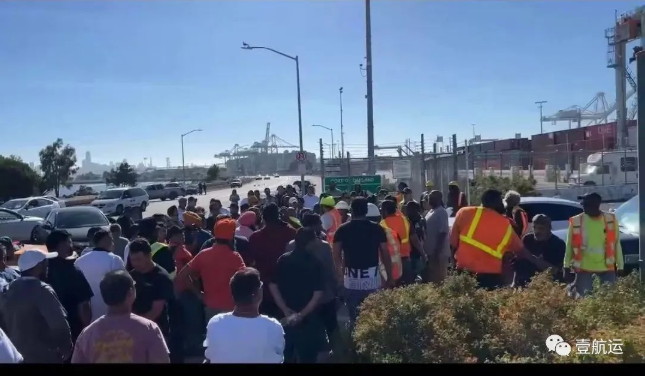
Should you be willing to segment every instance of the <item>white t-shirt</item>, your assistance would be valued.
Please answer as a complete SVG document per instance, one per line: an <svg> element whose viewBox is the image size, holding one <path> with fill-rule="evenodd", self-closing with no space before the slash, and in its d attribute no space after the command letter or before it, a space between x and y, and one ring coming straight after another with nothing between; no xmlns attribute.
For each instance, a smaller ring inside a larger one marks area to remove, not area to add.
<svg viewBox="0 0 645 376"><path fill-rule="evenodd" d="M319 203L319 197L315 195L309 196L311 195L306 195L303 197L304 201L304 208L312 209L313 211L314 206Z"/></svg>
<svg viewBox="0 0 645 376"><path fill-rule="evenodd" d="M1 328L0 331L0 364L8 364L23 363L23 357L18 351L5 333Z"/></svg>
<svg viewBox="0 0 645 376"><path fill-rule="evenodd" d="M321 216L322 227L324 231L328 231L331 227L333 223L333 220L331 215L328 211Z"/></svg>
<svg viewBox="0 0 645 376"><path fill-rule="evenodd" d="M84 275L94 294L90 301L92 313L92 321L107 313L107 306L103 300L100 290L100 283L104 275L109 272L115 270L126 270L124 262L119 256L107 251L98 250L94 250L80 257L75 261L75 265L79 268Z"/></svg>
<svg viewBox="0 0 645 376"><path fill-rule="evenodd" d="M207 334L204 343L205 349L205 357L212 363L269 363L278 364L283 362L285 343L283 327L278 321L264 315L254 318L247 318L235 316L230 311L229 313L219 314L210 319L207 325Z"/></svg>

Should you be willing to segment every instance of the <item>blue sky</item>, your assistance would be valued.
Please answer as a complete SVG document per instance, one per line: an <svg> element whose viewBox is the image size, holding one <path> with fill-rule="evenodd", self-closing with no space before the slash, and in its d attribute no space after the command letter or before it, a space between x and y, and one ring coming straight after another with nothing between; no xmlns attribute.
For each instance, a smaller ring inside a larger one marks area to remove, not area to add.
<svg viewBox="0 0 645 376"><path fill-rule="evenodd" d="M364 1L242 1L0 1L0 130L5 139L0 154L16 154L30 162L37 162L39 150L59 137L76 148L80 161L89 149L95 162L119 161L124 158L137 163L150 156L156 165L164 165L167 156L175 166L181 163L180 134L199 127L205 131L185 137L186 163L214 163L213 155L236 144L245 145L264 138L266 122L271 122L271 132L296 145L298 141L295 67L292 61L262 50L246 51L239 48L242 42L268 46L300 57L305 148L318 153L318 138L330 143L328 131L309 125L321 124L335 128L336 142L339 138L339 87L344 86L344 120L346 149L355 155L366 153L366 117L365 80L358 68L365 55ZM520 131L526 137L539 131L537 100L547 100L545 115L574 104L584 105L599 91L605 91L610 102L614 99L613 70L607 68L605 29L612 26L615 9L622 13L641 4L627 1L372 1L375 139L377 144L401 143L408 138L418 141L422 132L430 144L436 135L448 136L456 132L460 141L472 135L471 123L484 138L508 138ZM567 124L545 124L547 130L563 129Z"/></svg>

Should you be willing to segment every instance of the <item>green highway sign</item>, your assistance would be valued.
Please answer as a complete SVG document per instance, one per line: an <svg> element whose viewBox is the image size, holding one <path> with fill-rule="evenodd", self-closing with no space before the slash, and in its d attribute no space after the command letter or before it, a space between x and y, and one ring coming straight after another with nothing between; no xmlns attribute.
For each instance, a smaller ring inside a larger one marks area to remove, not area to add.
<svg viewBox="0 0 645 376"><path fill-rule="evenodd" d="M370 192L375 194L378 193L378 188L381 187L381 175L375 175L373 176L367 176L333 177L326 177L324 180L324 191L326 192L329 188L330 183L335 183L338 190L343 191L349 192L353 191L355 184L360 184L363 190Z"/></svg>

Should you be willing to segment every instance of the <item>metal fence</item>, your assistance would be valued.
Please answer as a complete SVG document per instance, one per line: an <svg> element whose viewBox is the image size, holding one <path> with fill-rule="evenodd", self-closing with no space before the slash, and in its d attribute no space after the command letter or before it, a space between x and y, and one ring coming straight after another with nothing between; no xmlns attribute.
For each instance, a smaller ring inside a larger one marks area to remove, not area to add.
<svg viewBox="0 0 645 376"><path fill-rule="evenodd" d="M632 184L637 182L638 167L635 152L627 150L598 152L590 151L539 152L517 151L495 152L478 152L465 153L462 149L456 153L431 155L426 160L427 175L437 188L446 189L448 182L455 180L459 182L460 186L467 184L468 180L478 176L494 176L511 178L517 175L526 178L531 176L536 180L536 190L560 189L574 185L599 186ZM596 160L593 164L588 163L590 156L596 152Z"/></svg>

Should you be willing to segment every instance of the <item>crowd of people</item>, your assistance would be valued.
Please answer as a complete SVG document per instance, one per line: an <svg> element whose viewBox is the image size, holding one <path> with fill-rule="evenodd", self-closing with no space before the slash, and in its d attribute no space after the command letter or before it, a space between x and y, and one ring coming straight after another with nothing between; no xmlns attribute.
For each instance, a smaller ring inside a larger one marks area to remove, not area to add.
<svg viewBox="0 0 645 376"><path fill-rule="evenodd" d="M525 212L519 206L519 193L488 190L481 197L482 206L472 207L456 182L451 182L446 197L429 182L417 202L407 184L400 183L395 194L380 189L374 194L357 185L348 193L333 186L318 196L313 185L305 186L302 196L293 186L279 187L277 192L250 190L243 199L233 189L228 210L216 199L210 200L207 213L195 197L181 198L165 212L135 221L128 211L114 221L109 230L94 228L89 230L90 245L77 254L69 232L56 230L46 238L47 253L28 249L18 259L18 271L7 265L15 246L10 239L0 238L0 362L40 363L183 363L188 357L203 356L208 363L328 362L334 344L341 340L338 314L341 304L347 307L351 332L364 299L379 290L419 283L442 283L450 269L474 274L482 288L524 287L537 272L551 268L555 279L571 283L573 291L583 295L589 292L592 274L608 282L615 281L615 270L623 268L616 218L600 211L600 197L594 193L583 197L584 214L572 218L567 244L552 234L550 220L545 214L534 217L530 226Z"/></svg>

